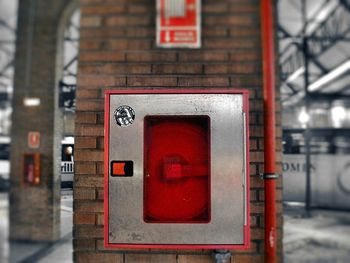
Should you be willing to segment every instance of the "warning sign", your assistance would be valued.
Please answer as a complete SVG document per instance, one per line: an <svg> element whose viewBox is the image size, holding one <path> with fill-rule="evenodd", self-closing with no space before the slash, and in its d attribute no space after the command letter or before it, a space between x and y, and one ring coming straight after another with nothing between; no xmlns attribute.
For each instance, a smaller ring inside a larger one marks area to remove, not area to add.
<svg viewBox="0 0 350 263"><path fill-rule="evenodd" d="M200 0L157 0L157 45L160 47L174 48L178 47L197 48L201 47L200 38Z"/></svg>

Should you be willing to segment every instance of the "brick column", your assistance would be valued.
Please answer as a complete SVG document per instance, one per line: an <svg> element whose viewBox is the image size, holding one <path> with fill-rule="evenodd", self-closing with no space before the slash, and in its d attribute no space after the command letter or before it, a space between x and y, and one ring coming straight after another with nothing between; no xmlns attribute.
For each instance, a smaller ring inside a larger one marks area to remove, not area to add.
<svg viewBox="0 0 350 263"><path fill-rule="evenodd" d="M251 187L251 249L247 251L232 251L231 262L263 262L264 250L264 221L264 205L263 182L258 175L263 172L263 112L260 13L259 0L202 0L202 49L160 49L155 46L155 1L138 0L133 1L119 0L82 0L81 34L77 99L76 136L75 154L76 168L74 198L74 257L76 262L167 262L171 263L204 262L214 262L210 251L162 251L106 250L103 246L103 125L104 89L122 89L145 88L155 89L170 88L215 88L225 87L250 89L250 149L251 161L250 165ZM278 163L281 158L281 131L278 107L277 154ZM278 199L278 225L280 230L282 226L281 183L279 182ZM279 231L278 242L280 255L282 239Z"/></svg>
<svg viewBox="0 0 350 263"><path fill-rule="evenodd" d="M59 239L60 199L60 144L62 134L61 129L62 122L60 113L57 107L57 100L58 86L56 82L56 60L58 28L60 17L69 0L60 1L50 0L34 0L30 1L20 0L19 4L16 55L15 60L15 71L11 142L11 179L10 202L10 238L15 240L52 241ZM37 186L31 186L23 184L23 153L41 153L41 183ZM37 150L28 148L27 139L29 131L41 132L40 146ZM39 97L42 103L36 107L26 107L23 103L24 97Z"/></svg>

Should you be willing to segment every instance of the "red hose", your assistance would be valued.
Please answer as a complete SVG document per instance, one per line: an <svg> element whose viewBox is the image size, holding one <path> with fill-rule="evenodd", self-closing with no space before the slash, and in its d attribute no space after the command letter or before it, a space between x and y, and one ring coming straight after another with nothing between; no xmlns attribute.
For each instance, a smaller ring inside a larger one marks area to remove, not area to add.
<svg viewBox="0 0 350 263"><path fill-rule="evenodd" d="M274 16L272 6L273 0L261 0L261 18L262 34L263 72L264 116L264 176L265 206L265 262L272 263L277 262L276 247L276 217L275 188L275 107L275 50L274 41L275 41L273 17Z"/></svg>

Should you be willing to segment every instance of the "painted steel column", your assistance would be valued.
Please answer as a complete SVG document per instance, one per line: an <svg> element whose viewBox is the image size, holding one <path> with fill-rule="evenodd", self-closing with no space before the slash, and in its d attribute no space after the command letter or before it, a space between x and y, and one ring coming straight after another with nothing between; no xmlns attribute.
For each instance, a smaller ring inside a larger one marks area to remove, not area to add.
<svg viewBox="0 0 350 263"><path fill-rule="evenodd" d="M309 53L308 42L309 44L307 33L307 9L306 2L302 2L302 18L303 28L302 33L303 37L302 42L302 47L304 58L304 65L305 69L304 76L304 88L305 94L304 98L305 106L305 112L309 115L310 102L309 97ZM306 176L305 199L305 216L310 218L311 202L311 162L310 141L311 137L310 130L310 125L309 121L304 125L306 125L304 133L305 149Z"/></svg>
<svg viewBox="0 0 350 263"><path fill-rule="evenodd" d="M273 17L274 17L272 6L274 0L261 0L261 21L262 31L263 75L264 112L264 180L265 202L265 262L273 263L277 262L276 247L276 212L275 195L276 189L275 180L277 177L275 173L275 72L275 41Z"/></svg>

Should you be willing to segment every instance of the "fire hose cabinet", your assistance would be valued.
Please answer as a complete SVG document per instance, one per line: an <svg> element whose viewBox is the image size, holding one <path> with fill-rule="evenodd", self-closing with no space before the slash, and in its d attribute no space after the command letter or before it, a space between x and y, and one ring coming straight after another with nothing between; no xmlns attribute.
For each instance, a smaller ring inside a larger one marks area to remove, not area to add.
<svg viewBox="0 0 350 263"><path fill-rule="evenodd" d="M41 181L41 171L40 173L41 167L41 157L40 153L25 153L23 156L23 184L26 185L35 186L40 185Z"/></svg>
<svg viewBox="0 0 350 263"><path fill-rule="evenodd" d="M105 247L110 248L219 249L246 249L249 245L249 169L248 121L248 92L244 90L221 89L191 90L106 90L105 95L105 214L104 236Z"/></svg>

